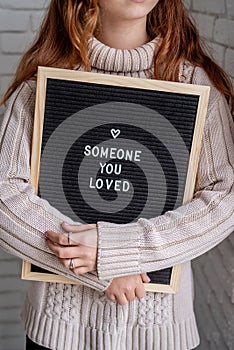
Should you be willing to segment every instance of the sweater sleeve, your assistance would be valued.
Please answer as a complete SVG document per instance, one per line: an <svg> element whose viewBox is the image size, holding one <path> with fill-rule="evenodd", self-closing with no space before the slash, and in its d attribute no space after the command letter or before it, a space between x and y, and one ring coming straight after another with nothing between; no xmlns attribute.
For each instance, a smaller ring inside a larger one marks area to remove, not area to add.
<svg viewBox="0 0 234 350"><path fill-rule="evenodd" d="M36 82L30 81L22 84L11 97L2 122L0 132L0 224L0 246L5 250L29 262L52 272L60 274L73 280L84 284L99 291L103 291L109 285L109 281L99 281L97 277L97 273L88 273L83 275L77 276L61 264L55 255L51 252L47 246L45 238L45 231L50 230L61 232L61 223L66 220L67 222L72 223L72 221L54 208L46 201L33 194L35 190L33 186L29 184L30 174L30 157L35 99Z"/></svg>
<svg viewBox="0 0 234 350"><path fill-rule="evenodd" d="M227 101L212 85L209 106L204 131L195 189L194 196L192 201L172 211L168 211L163 215L149 219L139 218L136 222L128 224L115 224L108 222L98 222L98 277L102 279L153 271L170 267L193 259L209 250L226 238L234 230L234 191L233 187L234 177L234 153L233 138L234 133L232 117ZM193 83L208 85L208 79L200 68L195 71Z"/></svg>

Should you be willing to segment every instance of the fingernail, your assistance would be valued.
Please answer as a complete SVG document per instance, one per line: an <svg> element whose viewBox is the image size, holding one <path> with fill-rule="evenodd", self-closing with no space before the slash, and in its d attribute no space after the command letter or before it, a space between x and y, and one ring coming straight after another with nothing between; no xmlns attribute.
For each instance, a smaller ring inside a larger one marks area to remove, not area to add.
<svg viewBox="0 0 234 350"><path fill-rule="evenodd" d="M48 236L48 232L46 230L45 234L46 238Z"/></svg>
<svg viewBox="0 0 234 350"><path fill-rule="evenodd" d="M148 283L152 280L147 276L148 280Z"/></svg>
<svg viewBox="0 0 234 350"><path fill-rule="evenodd" d="M65 222L63 222L63 225L67 226L71 225L69 223Z"/></svg>

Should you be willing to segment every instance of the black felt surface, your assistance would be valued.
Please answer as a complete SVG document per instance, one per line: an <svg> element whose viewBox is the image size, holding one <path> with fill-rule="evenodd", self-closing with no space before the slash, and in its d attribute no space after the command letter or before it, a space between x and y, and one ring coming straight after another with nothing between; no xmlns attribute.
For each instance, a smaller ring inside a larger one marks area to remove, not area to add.
<svg viewBox="0 0 234 350"><path fill-rule="evenodd" d="M167 118L175 127L181 135L190 151L195 119L198 103L198 97L194 95L179 94L159 91L145 90L134 88L129 88L86 83L52 79L47 79L47 87L45 117L43 139L42 149L56 127L65 119L79 110L98 104L115 101L118 102L139 103L142 105L156 110Z"/></svg>
<svg viewBox="0 0 234 350"><path fill-rule="evenodd" d="M123 208L114 212L102 212L86 201L82 195L78 178L80 167L84 159L84 148L87 143L93 147L102 142L108 142L110 135L109 130L116 129L122 130L117 141L129 139L140 144L156 158L161 170L155 170L155 183L160 183L160 173L166 180L166 187L165 202L160 213L155 214L152 205L152 211L148 209L144 217L149 219L173 209L182 204L184 186L179 189L179 181L185 183L187 172L187 159L181 162L183 176L177 172L177 166L170 152L161 140L145 128L144 114L142 117L142 126L139 126L139 115L137 125L134 125L134 120L129 120L118 122L104 122L100 121L100 125L94 127L82 134L72 145L69 149L64 160L62 172L62 181L64 194L74 215L73 219L77 216L81 222L94 223L101 221L107 221L120 224L134 222L142 212L150 195L150 185L140 163L123 160L111 159L107 164L121 164L122 168L121 175L102 174L100 170L95 174L95 179L120 180L124 178L130 182L134 189L131 201ZM187 151L190 152L198 103L198 96L122 87L110 86L52 79L48 79L47 84L46 104L42 145L42 155L49 139L56 129L68 118L80 111L94 106L112 102L130 103L148 108L159 113L172 124L184 141ZM150 273L151 283L170 284L171 268ZM109 203L110 209L118 195L117 191L103 188L97 191L101 199ZM53 174L47 173L48 187L53 191L54 178ZM63 212L60 199L56 200L56 192L54 192L54 203L50 203ZM150 163L145 165L154 173L154 165ZM160 202L160 186L158 186L159 195L152 199ZM32 271L42 271L36 267L32 267ZM80 120L81 126L85 125L85 120ZM51 194L46 198L45 191L42 198L49 199ZM71 214L64 209L65 216ZM57 159L54 159L54 166L56 166ZM83 175L81 182L86 180ZM40 194L40 179L39 181L39 196ZM174 148L178 146L175 141ZM181 153L181 158L186 157Z"/></svg>

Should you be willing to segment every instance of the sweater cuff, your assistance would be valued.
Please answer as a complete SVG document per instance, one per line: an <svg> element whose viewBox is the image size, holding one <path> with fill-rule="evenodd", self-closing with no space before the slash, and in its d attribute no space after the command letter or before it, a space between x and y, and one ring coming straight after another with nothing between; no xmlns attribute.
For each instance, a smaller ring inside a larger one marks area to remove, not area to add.
<svg viewBox="0 0 234 350"><path fill-rule="evenodd" d="M139 241L142 233L139 225L135 224L116 224L105 222L97 222L98 236L98 251L97 266L98 278L101 280L105 280L123 276L135 275L141 273L139 264L140 258Z"/></svg>

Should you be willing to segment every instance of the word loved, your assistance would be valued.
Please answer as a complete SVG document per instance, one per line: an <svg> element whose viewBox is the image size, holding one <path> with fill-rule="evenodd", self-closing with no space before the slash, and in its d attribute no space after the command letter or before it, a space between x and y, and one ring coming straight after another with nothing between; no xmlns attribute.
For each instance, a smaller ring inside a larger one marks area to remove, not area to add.
<svg viewBox="0 0 234 350"><path fill-rule="evenodd" d="M100 190L103 188L107 189L108 191L110 190L119 191L128 192L130 188L130 184L127 180L123 180L103 179L99 178L95 180L94 181L92 177L90 179L89 187L93 189L97 189Z"/></svg>

